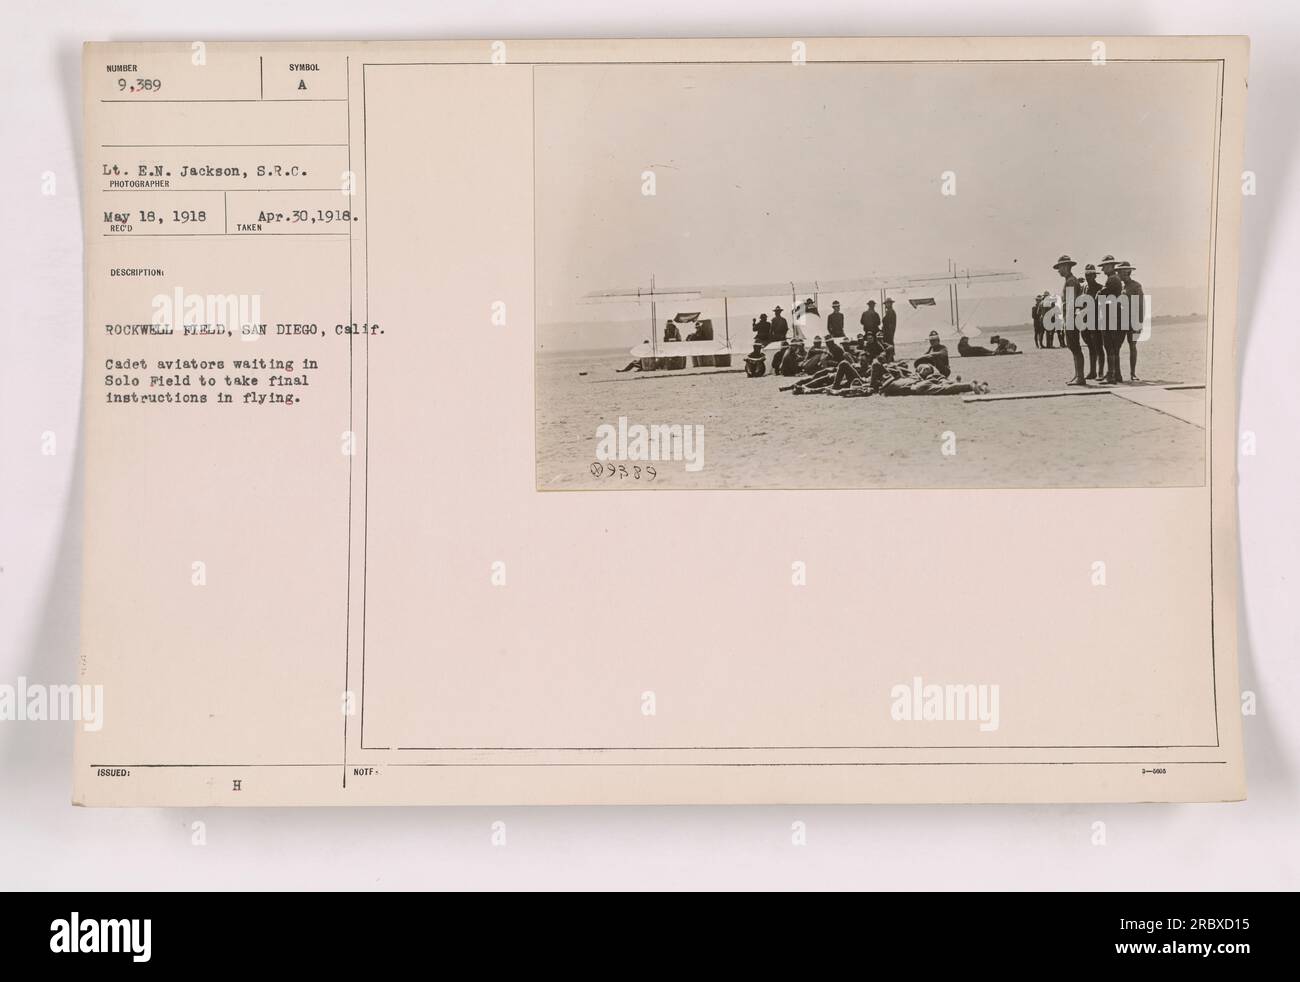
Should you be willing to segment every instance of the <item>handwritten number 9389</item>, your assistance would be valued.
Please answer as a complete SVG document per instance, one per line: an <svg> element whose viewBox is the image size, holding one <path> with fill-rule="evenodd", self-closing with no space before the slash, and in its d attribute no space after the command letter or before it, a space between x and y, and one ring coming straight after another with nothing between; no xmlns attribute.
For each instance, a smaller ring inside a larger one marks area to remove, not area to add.
<svg viewBox="0 0 1300 982"><path fill-rule="evenodd" d="M597 461L590 464L590 472L594 477L609 479L643 481L654 481L657 476L657 470L652 466L617 464Z"/></svg>

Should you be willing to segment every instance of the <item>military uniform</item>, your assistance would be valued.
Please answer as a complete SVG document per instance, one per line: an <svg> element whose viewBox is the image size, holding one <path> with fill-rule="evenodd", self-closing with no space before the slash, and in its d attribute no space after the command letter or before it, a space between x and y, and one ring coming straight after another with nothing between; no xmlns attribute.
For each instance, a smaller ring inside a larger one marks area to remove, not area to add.
<svg viewBox="0 0 1300 982"><path fill-rule="evenodd" d="M884 344L891 349L894 345L894 338L897 322L897 316L891 304L887 308L882 320L882 331Z"/></svg>
<svg viewBox="0 0 1300 982"><path fill-rule="evenodd" d="M1123 295L1127 297L1138 297L1138 301L1130 301L1130 325L1139 325L1145 314L1145 304L1143 287L1140 282L1130 277L1127 281L1121 280ZM1135 326L1129 332L1139 336L1141 332L1140 326Z"/></svg>
<svg viewBox="0 0 1300 982"><path fill-rule="evenodd" d="M1104 332L1098 318L1102 316L1100 297L1104 286L1096 277L1095 271L1092 271L1092 278L1083 283L1083 288L1090 300L1091 327L1084 332L1084 341L1089 351L1089 379L1104 379L1106 371L1106 363L1104 343Z"/></svg>
<svg viewBox="0 0 1300 982"><path fill-rule="evenodd" d="M1085 376L1081 333L1078 327L1078 309L1076 305L1079 297L1086 294L1078 278L1071 274L1063 280L1062 293L1063 313L1069 312L1065 328L1065 342L1074 359L1076 370L1075 380L1083 382Z"/></svg>
<svg viewBox="0 0 1300 982"><path fill-rule="evenodd" d="M913 360L913 366L930 365L940 374L946 378L951 375L951 369L948 349L942 343L932 342L930 348L922 355Z"/></svg>
<svg viewBox="0 0 1300 982"><path fill-rule="evenodd" d="M792 377L797 376L802 368L804 358L798 346L792 346L784 350L786 355L781 359L780 374L784 377Z"/></svg>
<svg viewBox="0 0 1300 982"><path fill-rule="evenodd" d="M1107 367L1107 381L1114 383L1123 382L1119 361L1119 355L1124 339L1124 332L1120 331L1119 311L1112 301L1123 295L1123 285L1121 279L1112 269L1099 296L1103 299L1099 309L1099 326L1102 330Z"/></svg>
<svg viewBox="0 0 1300 982"><path fill-rule="evenodd" d="M840 338L844 337L844 317L842 313L839 309L835 309L827 316L827 331L829 336Z"/></svg>
<svg viewBox="0 0 1300 982"><path fill-rule="evenodd" d="M1137 342L1141 336L1142 329L1141 322L1145 313L1145 299L1142 285L1130 275L1127 279L1121 278L1122 287L1127 306L1129 329L1122 334L1128 339L1130 360L1130 380L1136 380Z"/></svg>
<svg viewBox="0 0 1300 982"><path fill-rule="evenodd" d="M1076 301L1083 292L1079 281L1072 271L1076 263L1067 255L1062 255L1052 267L1062 276L1061 295L1061 329L1063 333L1062 344L1070 349L1074 367L1074 375L1069 384L1086 385L1081 339L1076 317L1077 312Z"/></svg>
<svg viewBox="0 0 1300 982"><path fill-rule="evenodd" d="M874 309L870 307L861 314L860 323L865 333L869 335L878 331L881 326L881 317Z"/></svg>
<svg viewBox="0 0 1300 982"><path fill-rule="evenodd" d="M772 360L771 370L773 375L777 375L781 374L781 365L785 358L792 350L788 345L783 345L774 352Z"/></svg>

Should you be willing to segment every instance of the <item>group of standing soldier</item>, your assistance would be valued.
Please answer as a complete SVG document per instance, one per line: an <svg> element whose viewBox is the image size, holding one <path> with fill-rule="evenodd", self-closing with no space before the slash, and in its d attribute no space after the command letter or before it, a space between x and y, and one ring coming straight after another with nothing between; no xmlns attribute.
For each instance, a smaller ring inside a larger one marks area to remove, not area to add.
<svg viewBox="0 0 1300 982"><path fill-rule="evenodd" d="M887 363L894 360L894 338L897 322L892 299L886 299L883 317L875 311L875 301L869 301L860 319L861 330L855 338L847 338L844 326L845 320L839 300L834 301L825 322L826 334L814 336L810 346L803 330L804 320L797 312L817 313L815 301L810 297L797 310L793 328L782 315L783 307L775 307L772 318L764 314L753 321L753 352L744 360L748 377L760 377L769 373L765 348L776 345L771 354L770 374L788 377L814 374L847 361L852 364L865 357L867 366L878 357Z"/></svg>
<svg viewBox="0 0 1300 982"><path fill-rule="evenodd" d="M879 334L887 345L893 348L897 322L897 316L894 310L894 302L892 298L885 298L884 303L885 311L883 316L876 311L876 304L874 300L869 300L859 322L865 335ZM841 314L838 324L841 333L837 336L843 336L843 322ZM833 305L838 313L838 300ZM833 329L828 319L828 330Z"/></svg>
<svg viewBox="0 0 1300 982"><path fill-rule="evenodd" d="M897 321L893 299L888 297L884 300L885 312L883 316L876 311L876 301L870 300L859 321L862 330L858 338L877 336L887 345L893 347ZM782 315L783 308L777 305L770 320L765 312L752 322L755 344L762 346L775 342L786 341L790 334L790 325ZM832 302L832 312L826 317L826 331L829 338L846 339L844 315L839 300ZM792 340L804 340L799 324L797 319ZM815 303L810 299L803 304L805 310L816 311Z"/></svg>
<svg viewBox="0 0 1300 982"><path fill-rule="evenodd" d="M1062 278L1060 298L1044 292L1035 299L1032 316L1036 346L1050 348L1055 337L1071 352L1074 364L1074 376L1066 385L1086 386L1088 381L1096 380L1103 384L1117 384L1124 381L1121 369L1121 351L1127 340L1129 353L1130 381L1137 381L1137 346L1146 312L1142 285L1131 276L1135 268L1129 261L1118 261L1111 255L1104 256L1098 265L1085 264L1083 282L1074 275L1075 261L1063 254L1053 266ZM1088 354L1088 370L1085 375L1083 350L1086 346Z"/></svg>
<svg viewBox="0 0 1300 982"><path fill-rule="evenodd" d="M835 300L826 321L826 334L813 337L810 348L803 333L803 318L798 315L793 329L783 320L781 307L776 307L771 321L765 314L753 321L754 339L753 350L745 359L745 372L750 379L769 375L766 346L777 345L771 356L770 374L798 380L780 390L800 395L813 393L845 396L896 395L949 395L989 392L987 384L976 381L963 382L960 377L952 378L949 354L937 331L930 331L928 349L912 360L898 360L893 343L897 322L892 299L886 299L884 316L876 312L876 301L869 301L860 318L861 332L854 338L846 337L840 302ZM807 312L816 312L816 304L810 297L799 308ZM1004 353L1001 346L988 354Z"/></svg>
<svg viewBox="0 0 1300 982"><path fill-rule="evenodd" d="M1129 381L1137 381L1137 343L1141 338L1147 310L1142 285L1132 276L1134 265L1106 254L1098 264L1086 263L1082 281L1075 274L1076 261L1064 254L1052 265L1062 279L1059 297L1046 291L1036 296L1032 313L1035 347L1051 348L1055 339L1072 353L1074 373L1067 385L1086 387L1091 380L1107 386L1124 382L1120 357L1126 341L1129 353ZM862 330L856 338L846 339L841 303L836 299L826 320L825 348L821 337L815 338L812 351L807 351L799 316L792 330L778 304L770 321L766 313L753 321L754 351L746 360L746 372L752 377L766 374L764 346L781 343L773 358L772 373L789 376L812 373L866 355L868 365L882 354L887 363L894 359L894 339L897 323L893 298L885 298L883 316L876 309L876 300L868 301L859 321ZM801 309L816 311L813 299L808 299ZM1014 345L1005 350L987 353L1014 353ZM937 334L932 332L931 346L936 345ZM923 362L932 352L917 360Z"/></svg>

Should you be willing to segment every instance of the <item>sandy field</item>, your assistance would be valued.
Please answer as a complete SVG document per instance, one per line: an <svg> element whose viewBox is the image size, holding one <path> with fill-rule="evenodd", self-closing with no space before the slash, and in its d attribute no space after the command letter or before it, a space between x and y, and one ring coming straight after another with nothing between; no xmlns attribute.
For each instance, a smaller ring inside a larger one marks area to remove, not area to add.
<svg viewBox="0 0 1300 982"><path fill-rule="evenodd" d="M625 351L542 353L537 358L537 487L546 490L600 488L979 488L1200 486L1206 482L1205 429L1111 395L966 403L961 396L843 398L779 392L792 379L749 379L739 373L615 374L630 359ZM700 424L704 429L702 468L690 473L680 461L653 462L657 476L593 476L599 425L617 425L621 415L631 424ZM1022 355L961 359L948 341L954 376L988 382L993 394L1060 389L1073 373L1068 350L1035 350L1030 328L997 331L1017 342ZM1205 383L1206 324L1199 322L1154 325L1153 337L1139 346L1138 374L1144 382ZM956 454L942 453L945 432L955 436ZM900 357L915 357L924 345L900 345ZM1124 377L1129 377L1126 346L1123 352Z"/></svg>

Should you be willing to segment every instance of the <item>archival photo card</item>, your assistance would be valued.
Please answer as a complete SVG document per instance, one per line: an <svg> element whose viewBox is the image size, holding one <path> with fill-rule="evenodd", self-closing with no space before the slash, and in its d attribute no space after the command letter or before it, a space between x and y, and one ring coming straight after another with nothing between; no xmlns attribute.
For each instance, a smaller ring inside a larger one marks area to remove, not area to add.
<svg viewBox="0 0 1300 982"><path fill-rule="evenodd" d="M84 805L467 804L1103 801L1239 800L1245 793L1236 666L1235 327L1248 43L1241 38L762 39L88 44L84 50L86 307L84 576L81 680L96 706L95 725L77 730L74 797Z"/></svg>

